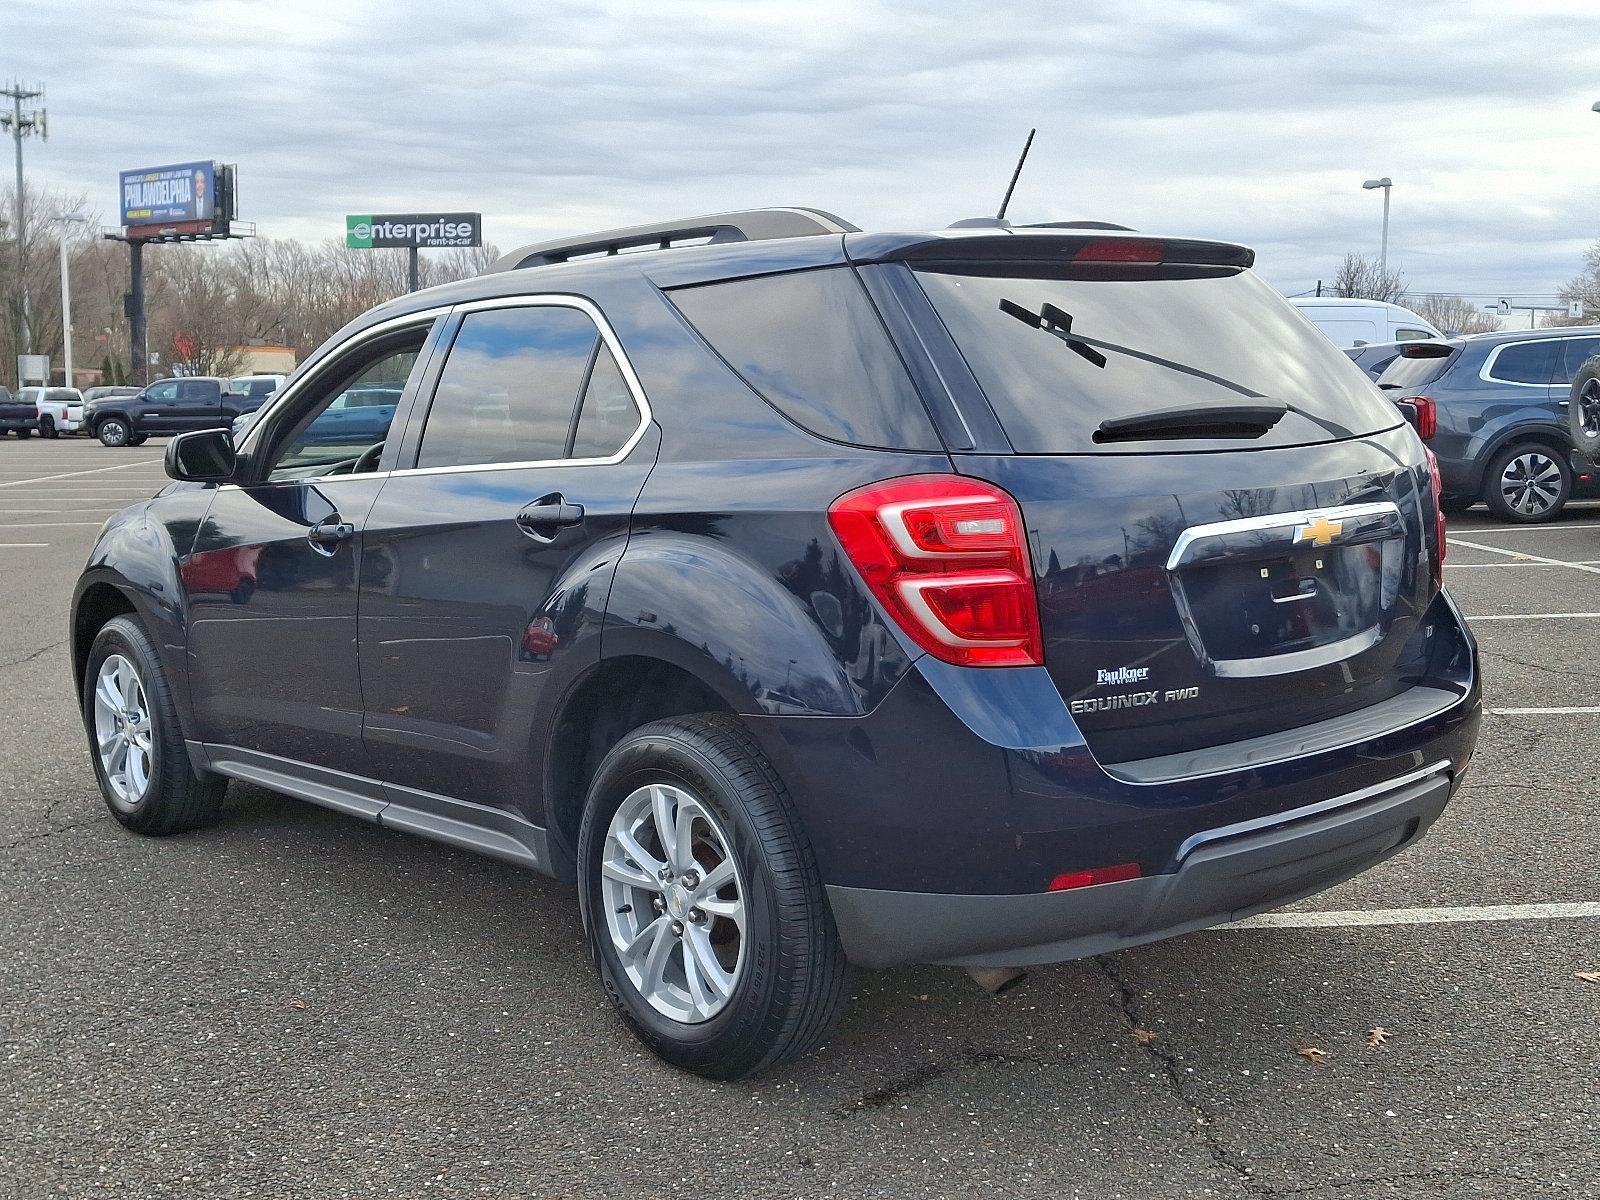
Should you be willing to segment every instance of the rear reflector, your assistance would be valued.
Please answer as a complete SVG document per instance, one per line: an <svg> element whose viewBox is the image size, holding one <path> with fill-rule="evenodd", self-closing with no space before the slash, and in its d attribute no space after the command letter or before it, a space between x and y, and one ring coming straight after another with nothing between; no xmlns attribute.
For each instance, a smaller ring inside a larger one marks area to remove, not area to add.
<svg viewBox="0 0 1600 1200"><path fill-rule="evenodd" d="M1037 601L1020 510L1011 495L989 483L954 475L919 475L890 480L848 493L831 504L828 518L841 547L889 616L919 647L943 661L965 666L1043 665L1043 649Z"/></svg>
<svg viewBox="0 0 1600 1200"><path fill-rule="evenodd" d="M1088 886L1140 878L1142 873L1138 863L1127 863L1058 874L1049 884L1048 891L1054 892L1075 889Z"/></svg>

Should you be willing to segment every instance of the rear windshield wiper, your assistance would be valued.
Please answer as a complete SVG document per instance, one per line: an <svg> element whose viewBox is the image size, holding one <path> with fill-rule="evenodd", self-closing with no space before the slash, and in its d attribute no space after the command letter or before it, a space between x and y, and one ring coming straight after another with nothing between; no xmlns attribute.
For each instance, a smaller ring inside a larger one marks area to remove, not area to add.
<svg viewBox="0 0 1600 1200"><path fill-rule="evenodd" d="M1077 353L1097 367L1104 368L1108 360L1096 347L1141 360L1163 368L1202 379L1233 392L1251 401L1259 401L1270 410L1277 410L1279 415L1259 431L1264 434L1286 412L1293 412L1338 437L1345 438L1356 436L1352 429L1309 412L1291 403L1269 399L1261 393L1220 376L1162 357L1106 341L1072 333L1072 315L1046 301L1037 314L1015 302L1002 298L999 302L1000 310L1026 324L1056 336ZM1165 417L1176 411L1188 412L1192 410L1172 410L1103 422L1095 440L1132 440L1133 434L1123 434L1121 439L1102 438L1101 434L1113 432L1107 427L1125 421L1142 421L1149 417ZM1169 433L1165 436L1204 436L1197 433ZM1235 406L1239 410L1249 410L1252 406ZM1228 436L1260 436L1236 433Z"/></svg>
<svg viewBox="0 0 1600 1200"><path fill-rule="evenodd" d="M1263 436L1291 410L1286 403L1263 399L1256 403L1233 405L1203 405L1161 410L1104 420L1094 433L1093 440L1098 443L1176 438L1251 438Z"/></svg>

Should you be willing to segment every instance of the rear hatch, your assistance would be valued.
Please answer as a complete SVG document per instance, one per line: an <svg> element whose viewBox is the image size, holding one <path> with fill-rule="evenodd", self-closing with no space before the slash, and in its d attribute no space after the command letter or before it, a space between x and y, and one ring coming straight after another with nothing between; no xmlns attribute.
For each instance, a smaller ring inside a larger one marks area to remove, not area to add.
<svg viewBox="0 0 1600 1200"><path fill-rule="evenodd" d="M954 453L956 469L1005 487L1021 504L1038 588L1047 668L1099 759L1111 763L1181 752L1299 727L1387 699L1418 682L1422 657L1410 643L1437 587L1424 531L1427 471L1422 451L1394 408L1350 360L1248 268L1249 251L1211 243L1024 236L932 245L906 263L1002 427L1009 453Z"/></svg>

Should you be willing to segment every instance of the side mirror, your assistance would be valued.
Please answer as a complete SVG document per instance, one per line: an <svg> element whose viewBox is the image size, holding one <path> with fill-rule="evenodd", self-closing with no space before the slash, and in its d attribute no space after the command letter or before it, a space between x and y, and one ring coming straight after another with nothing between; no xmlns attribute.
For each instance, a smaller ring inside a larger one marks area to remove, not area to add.
<svg viewBox="0 0 1600 1200"><path fill-rule="evenodd" d="M164 465L167 474L175 480L197 482L226 482L234 476L238 459L231 433L223 428L180 433L169 442L165 452Z"/></svg>

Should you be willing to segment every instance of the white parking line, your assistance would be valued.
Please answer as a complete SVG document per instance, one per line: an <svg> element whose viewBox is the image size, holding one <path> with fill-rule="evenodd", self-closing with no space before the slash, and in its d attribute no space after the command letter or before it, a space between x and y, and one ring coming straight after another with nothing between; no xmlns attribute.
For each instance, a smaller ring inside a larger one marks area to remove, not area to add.
<svg viewBox="0 0 1600 1200"><path fill-rule="evenodd" d="M1474 563L1466 564L1448 563L1448 570L1453 573L1464 570L1493 568L1497 569L1536 568L1542 568L1550 564L1535 562L1494 562L1492 563ZM1579 560L1575 562L1568 562L1562 565L1580 566L1587 565L1600 565L1600 560Z"/></svg>
<svg viewBox="0 0 1600 1200"><path fill-rule="evenodd" d="M1534 620L1589 619L1600 618L1600 612L1571 612L1567 613L1494 614L1476 615L1468 614L1467 619L1471 621Z"/></svg>
<svg viewBox="0 0 1600 1200"><path fill-rule="evenodd" d="M1273 928L1313 928L1436 924L1530 920L1558 920L1600 918L1600 902L1571 902L1429 908L1378 909L1361 911L1283 912L1264 913L1239 922L1217 927L1222 930Z"/></svg>
<svg viewBox="0 0 1600 1200"><path fill-rule="evenodd" d="M81 527L100 527L104 522L0 522L0 530L19 528Z"/></svg>
<svg viewBox="0 0 1600 1200"><path fill-rule="evenodd" d="M1464 540L1451 537L1446 540L1452 545L1488 552L1526 561L1569 568L1600 576L1600 567L1577 562L1550 558Z"/></svg>
<svg viewBox="0 0 1600 1200"><path fill-rule="evenodd" d="M13 548L41 548L48 547L50 543L0 543L0 549Z"/></svg>
<svg viewBox="0 0 1600 1200"><path fill-rule="evenodd" d="M1503 716L1520 715L1577 715L1600 714L1600 706L1574 706L1570 707L1515 707L1491 708L1487 710L1490 714Z"/></svg>
<svg viewBox="0 0 1600 1200"><path fill-rule="evenodd" d="M137 461L97 468L4 482L0 482L0 488L15 487L52 480L70 478L138 467L148 467L159 461L155 459L142 459Z"/></svg>
<svg viewBox="0 0 1600 1200"><path fill-rule="evenodd" d="M1557 524L1539 524L1522 526L1514 525L1471 527L1466 531L1480 534L1485 533L1499 534L1504 533L1537 533L1558 532L1570 530L1593 530L1600 529L1600 523Z"/></svg>

